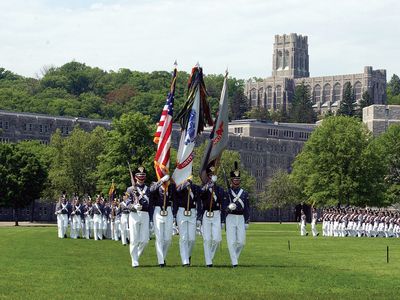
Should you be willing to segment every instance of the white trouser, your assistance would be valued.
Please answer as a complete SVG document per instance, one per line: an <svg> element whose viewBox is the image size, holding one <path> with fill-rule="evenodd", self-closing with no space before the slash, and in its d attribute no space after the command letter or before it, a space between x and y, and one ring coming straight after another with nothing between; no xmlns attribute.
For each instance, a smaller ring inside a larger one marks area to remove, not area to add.
<svg viewBox="0 0 400 300"><path fill-rule="evenodd" d="M300 230L301 236L303 236L307 235L306 227L306 223L305 221L301 221L300 226Z"/></svg>
<svg viewBox="0 0 400 300"><path fill-rule="evenodd" d="M102 227L103 235L105 238L109 238L110 237L109 234L109 221L105 215L103 215L102 218Z"/></svg>
<svg viewBox="0 0 400 300"><path fill-rule="evenodd" d="M64 238L65 234L66 236L68 225L68 214L59 214L60 218L61 232L61 238Z"/></svg>
<svg viewBox="0 0 400 300"><path fill-rule="evenodd" d="M206 265L211 265L218 246L222 239L221 232L221 216L220 211L214 211L214 217L207 217L206 215L207 211L203 214L202 229L204 252Z"/></svg>
<svg viewBox="0 0 400 300"><path fill-rule="evenodd" d="M246 235L245 234L245 229L244 216L240 215L228 214L226 218L226 233L228 248L230 255L232 265L237 265L242 250L245 244Z"/></svg>
<svg viewBox="0 0 400 300"><path fill-rule="evenodd" d="M120 217L116 217L114 221L115 222L111 222L111 238L117 242L120 237Z"/></svg>
<svg viewBox="0 0 400 300"><path fill-rule="evenodd" d="M71 238L76 239L79 235L80 237L79 232L81 228L81 216L79 215L73 215L72 218L71 234Z"/></svg>
<svg viewBox="0 0 400 300"><path fill-rule="evenodd" d="M161 208L157 205L154 210L153 220L154 224L154 228L156 240L156 250L158 262L160 264L164 264L171 242L172 237L173 225L173 217L171 207L167 207L166 211L169 212L167 216L160 216Z"/></svg>
<svg viewBox="0 0 400 300"><path fill-rule="evenodd" d="M191 209L191 216L185 216L184 213L185 209L183 207L179 207L176 218L177 218L177 222L179 230L179 234L180 238L179 240L181 260L183 265L190 263L190 259L195 242L196 230L196 219L197 215L196 213L196 209Z"/></svg>
<svg viewBox="0 0 400 300"><path fill-rule="evenodd" d="M121 216L120 227L121 225L121 241L123 245L125 245L127 244L127 240L129 236L129 226L128 228L129 220L129 214L127 213L122 213Z"/></svg>
<svg viewBox="0 0 400 300"><path fill-rule="evenodd" d="M103 224L102 226L103 220L102 215L98 214L94 214L93 219L94 237L95 240L102 240L103 236Z"/></svg>
<svg viewBox="0 0 400 300"><path fill-rule="evenodd" d="M313 220L312 219L311 226L312 233L314 237L318 235L318 232L316 228L316 222L317 221Z"/></svg>
<svg viewBox="0 0 400 300"><path fill-rule="evenodd" d="M130 244L130 252L132 260L132 266L134 267L139 266L139 259L145 247L148 243L149 239L149 216L148 212L142 211L132 212L129 215L129 222Z"/></svg>
<svg viewBox="0 0 400 300"><path fill-rule="evenodd" d="M57 214L57 220L58 236L59 238L63 238L62 231L62 222L61 215L59 214Z"/></svg>
<svg viewBox="0 0 400 300"><path fill-rule="evenodd" d="M91 233L92 228L93 230L93 220L92 216L88 215L86 215L85 218L85 237L86 239L90 239Z"/></svg>

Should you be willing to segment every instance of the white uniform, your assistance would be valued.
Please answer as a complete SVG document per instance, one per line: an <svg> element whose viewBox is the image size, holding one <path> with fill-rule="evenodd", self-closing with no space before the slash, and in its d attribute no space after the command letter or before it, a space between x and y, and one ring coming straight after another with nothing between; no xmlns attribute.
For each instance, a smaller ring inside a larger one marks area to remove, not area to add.
<svg viewBox="0 0 400 300"><path fill-rule="evenodd" d="M306 215L304 214L301 215L301 219L300 228L301 236L305 236L309 234L307 233L306 228Z"/></svg>
<svg viewBox="0 0 400 300"><path fill-rule="evenodd" d="M94 235L94 239L97 240L102 240L103 236L103 209L101 205L96 203L93 205L93 221Z"/></svg>
<svg viewBox="0 0 400 300"><path fill-rule="evenodd" d="M121 208L122 212L121 213L120 223L121 229L121 241L123 245L126 245L129 237L129 210L127 207L127 203L128 202L124 201L122 202L121 203Z"/></svg>
<svg viewBox="0 0 400 300"><path fill-rule="evenodd" d="M312 233L314 237L318 236L319 234L316 228L317 218L317 214L315 211L312 215L311 226Z"/></svg>

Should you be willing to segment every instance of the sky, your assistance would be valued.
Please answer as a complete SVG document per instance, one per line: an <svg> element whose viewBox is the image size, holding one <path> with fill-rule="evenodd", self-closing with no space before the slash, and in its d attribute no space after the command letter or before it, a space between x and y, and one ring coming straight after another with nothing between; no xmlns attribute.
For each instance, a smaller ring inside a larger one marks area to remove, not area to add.
<svg viewBox="0 0 400 300"><path fill-rule="evenodd" d="M60 66L73 60L108 71L123 68L149 72L159 70L170 71L177 59L178 69L188 72L198 61L206 74L222 74L228 68L230 75L237 78L246 79L253 77L270 77L272 69L272 50L275 34L296 33L308 36L310 68L310 76L317 76L362 73L364 66L371 66L375 69L386 69L388 81L393 73L400 74L399 52L400 48L400 1L394 0L199 0L130 0L0 0L0 66L18 74L31 77L39 77L48 66Z"/></svg>

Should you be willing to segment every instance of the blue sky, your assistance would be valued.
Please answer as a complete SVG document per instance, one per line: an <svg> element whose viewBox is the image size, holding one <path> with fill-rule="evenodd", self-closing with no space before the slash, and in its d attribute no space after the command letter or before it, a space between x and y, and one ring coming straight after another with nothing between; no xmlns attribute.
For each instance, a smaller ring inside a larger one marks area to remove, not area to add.
<svg viewBox="0 0 400 300"><path fill-rule="evenodd" d="M263 0L179 0L160 1L156 0L123 1L109 0L104 1L86 0L53 1L47 0L0 0L0 66L25 76L40 76L42 70L48 65L59 66L65 63L74 60L107 70L126 68L143 71L170 70L174 61L178 60L179 68L188 72L198 60L206 73L223 73L227 66L232 76L245 79L255 76L260 77L270 77L272 62L272 47L274 35L294 32L309 36L310 76L346 74L363 72L363 66L370 65L377 69L386 69L389 77L394 73L400 74L400 62L398 58L400 47L400 29L398 17L400 13L400 2L393 0L302 0Z"/></svg>

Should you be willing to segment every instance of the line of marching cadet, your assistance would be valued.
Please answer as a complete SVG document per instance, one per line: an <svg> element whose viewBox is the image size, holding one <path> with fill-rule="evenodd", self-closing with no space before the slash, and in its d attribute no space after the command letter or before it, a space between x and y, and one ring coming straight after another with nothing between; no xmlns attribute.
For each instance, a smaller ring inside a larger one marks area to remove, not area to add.
<svg viewBox="0 0 400 300"><path fill-rule="evenodd" d="M208 181L203 187L199 186L188 180L183 184L177 186L171 182L168 174L148 187L145 183L146 177L146 170L141 165L135 172L135 184L128 188L121 202L117 199L110 203L106 201L99 194L94 204L89 197L82 205L77 197L70 204L67 200L64 192L56 206L56 211L58 227L58 238L65 238L68 226L70 222L70 237L100 240L104 238L110 238L114 240L121 240L123 245L128 245L133 267L138 267L140 258L150 239L150 234L154 233L157 258L160 267L165 267L167 254L170 246L173 234L179 234L179 246L182 265L187 267L191 265L191 258L197 232L202 235L205 261L207 267L213 267L213 259L222 237L221 230L225 228L229 253L232 265L236 267L246 239L246 230L249 224L249 200L248 193L241 188L240 172L235 163L235 168L230 174L230 188L226 191L216 184L217 179L214 167L207 169Z"/></svg>
<svg viewBox="0 0 400 300"><path fill-rule="evenodd" d="M330 237L384 237L388 238L393 237L400 238L400 213L398 210L376 209L365 209L349 207L347 208L330 208L322 210L322 216L319 221L322 221L322 235ZM313 236L318 236L319 234L316 228L317 218L317 212L313 208L311 226ZM302 210L301 214L300 231L301 235L308 235L306 228L306 216Z"/></svg>

